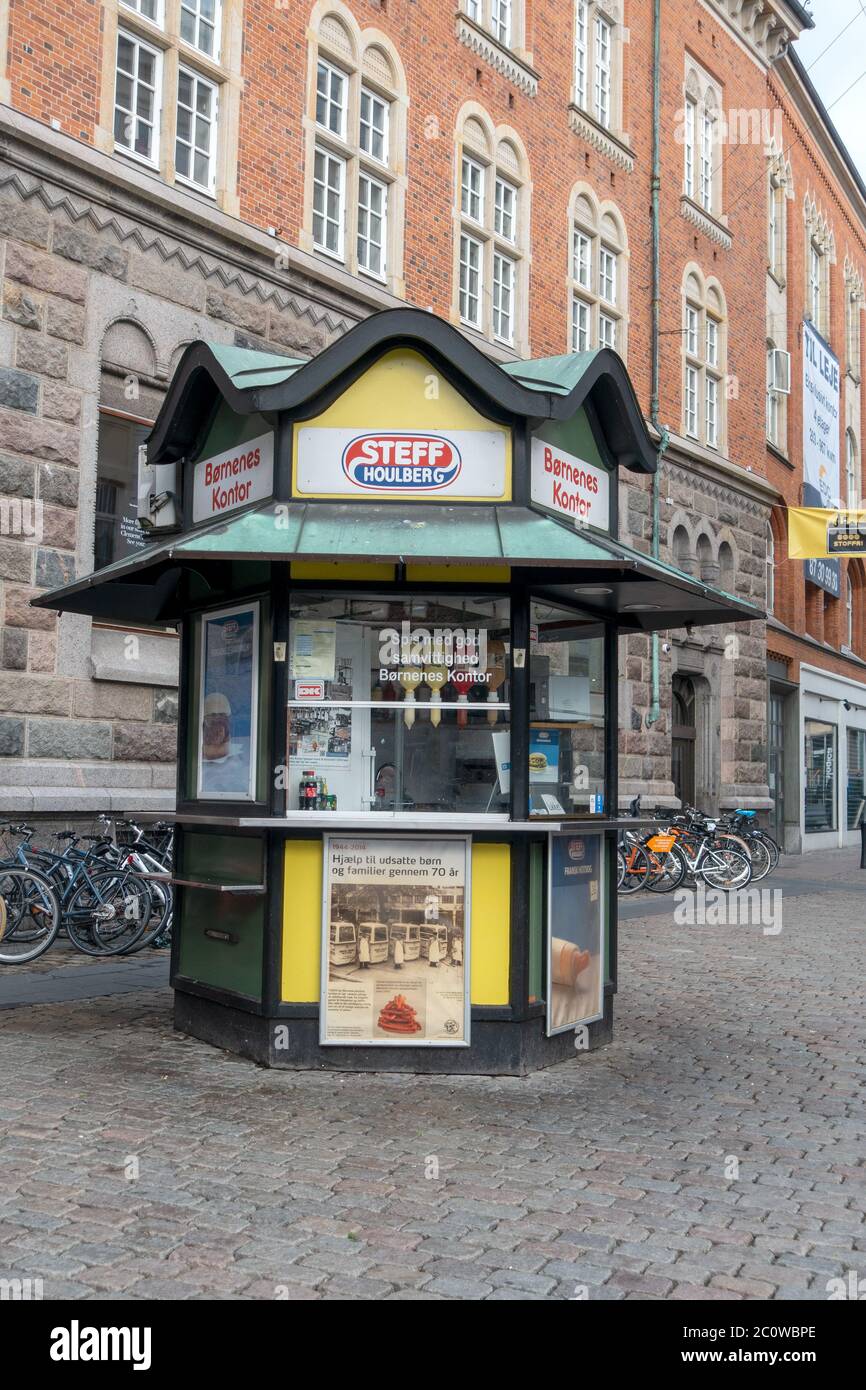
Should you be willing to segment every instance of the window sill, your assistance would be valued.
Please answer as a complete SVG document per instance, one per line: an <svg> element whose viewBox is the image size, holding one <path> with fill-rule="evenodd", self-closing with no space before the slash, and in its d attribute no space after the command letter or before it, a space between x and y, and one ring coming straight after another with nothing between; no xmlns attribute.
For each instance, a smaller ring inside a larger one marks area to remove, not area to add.
<svg viewBox="0 0 866 1390"><path fill-rule="evenodd" d="M568 108L569 125L574 133L585 140L604 156L616 164L626 172L631 173L634 167L634 158L627 145L607 128L602 126L587 112L572 102Z"/></svg>
<svg viewBox="0 0 866 1390"><path fill-rule="evenodd" d="M216 191L198 184L191 179L176 173L175 176L175 182L179 185L212 201L216 202Z"/></svg>
<svg viewBox="0 0 866 1390"><path fill-rule="evenodd" d="M501 45L493 35L462 13L456 15L456 32L458 40L478 56L482 58L526 95L534 98L537 94L538 74L511 50Z"/></svg>
<svg viewBox="0 0 866 1390"><path fill-rule="evenodd" d="M711 239L726 250L732 247L732 237L726 226L712 214L708 212L684 192L680 199L680 207L681 215Z"/></svg>
<svg viewBox="0 0 866 1390"><path fill-rule="evenodd" d="M127 149L114 142L114 154L135 164L143 167L156 175L161 177L161 171L159 165L151 159L140 154L135 151Z"/></svg>
<svg viewBox="0 0 866 1390"><path fill-rule="evenodd" d="M775 444L768 439L766 442L766 448L771 454L793 472L795 466L781 447Z"/></svg>

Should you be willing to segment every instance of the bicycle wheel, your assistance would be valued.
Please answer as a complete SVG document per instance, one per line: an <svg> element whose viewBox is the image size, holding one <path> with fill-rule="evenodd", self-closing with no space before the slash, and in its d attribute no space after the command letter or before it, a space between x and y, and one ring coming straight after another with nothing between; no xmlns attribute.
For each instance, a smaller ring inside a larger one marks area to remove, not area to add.
<svg viewBox="0 0 866 1390"><path fill-rule="evenodd" d="M646 884L648 891L655 893L664 893L671 892L679 887L685 877L687 866L683 857L676 855L672 850L665 853L650 851L650 864L651 874Z"/></svg>
<svg viewBox="0 0 866 1390"><path fill-rule="evenodd" d="M123 948L120 954L128 954L135 953L152 944L170 925L173 907L173 897L170 885L154 881L146 881L149 890L151 905L151 915L146 928L138 938Z"/></svg>
<svg viewBox="0 0 866 1390"><path fill-rule="evenodd" d="M711 840L707 847L710 861L702 864L698 869L698 874L709 886L725 891L735 891L746 886L751 878L751 864L748 858L739 851L721 845Z"/></svg>
<svg viewBox="0 0 866 1390"><path fill-rule="evenodd" d="M64 913L64 922L71 941L82 952L93 955L119 954L131 948L145 932L151 916L152 902L147 882L131 872L106 869L90 874L71 897Z"/></svg>
<svg viewBox="0 0 866 1390"><path fill-rule="evenodd" d="M770 866L768 873L773 872L778 864L781 852L780 848L773 838L762 830L758 830L755 834L754 838L759 839L768 852L770 859Z"/></svg>
<svg viewBox="0 0 866 1390"><path fill-rule="evenodd" d="M752 870L752 881L761 881L770 873L772 866L772 858L768 847L760 837L749 835L747 839Z"/></svg>
<svg viewBox="0 0 866 1390"><path fill-rule="evenodd" d="M645 887L650 874L649 858L645 850L639 846L631 846L625 858L625 873L622 885L618 888L619 895L630 895Z"/></svg>
<svg viewBox="0 0 866 1390"><path fill-rule="evenodd" d="M617 892L620 890L626 874L626 865L624 856L622 850L618 846L616 859L617 867Z"/></svg>
<svg viewBox="0 0 866 1390"><path fill-rule="evenodd" d="M59 899L50 882L45 876L33 870L20 867L0 866L0 898L2 905L3 926L0 935L0 963L21 964L37 958L47 950L57 936L61 918Z"/></svg>

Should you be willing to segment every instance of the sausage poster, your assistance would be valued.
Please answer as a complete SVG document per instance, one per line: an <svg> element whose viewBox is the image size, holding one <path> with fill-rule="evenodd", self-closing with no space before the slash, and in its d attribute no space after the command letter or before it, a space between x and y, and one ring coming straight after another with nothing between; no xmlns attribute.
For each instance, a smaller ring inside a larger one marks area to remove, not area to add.
<svg viewBox="0 0 866 1390"><path fill-rule="evenodd" d="M598 835L559 833L550 835L548 895L548 979L547 1030L548 1036L603 1017L604 954L603 950L604 894L603 870L605 861L603 838Z"/></svg>
<svg viewBox="0 0 866 1390"><path fill-rule="evenodd" d="M390 1046L466 1046L469 1042L469 838L447 837L431 839L366 836L327 836L325 842L320 1040L323 1045Z"/></svg>

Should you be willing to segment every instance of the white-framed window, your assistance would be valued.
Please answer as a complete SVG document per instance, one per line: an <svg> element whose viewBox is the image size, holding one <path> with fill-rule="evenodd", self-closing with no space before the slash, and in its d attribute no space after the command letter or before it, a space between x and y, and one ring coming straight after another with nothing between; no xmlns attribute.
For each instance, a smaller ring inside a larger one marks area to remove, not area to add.
<svg viewBox="0 0 866 1390"><path fill-rule="evenodd" d="M721 114L724 109L722 88L714 78L686 54L682 112L683 172L683 193L710 215L717 218L721 216L721 162L717 155L716 147L721 126Z"/></svg>
<svg viewBox="0 0 866 1390"><path fill-rule="evenodd" d="M684 190L687 196L694 200L696 191L695 167L696 162L697 103L692 97L686 97L684 112Z"/></svg>
<svg viewBox="0 0 866 1390"><path fill-rule="evenodd" d="M512 0L491 0L491 28L498 41L505 47L510 47L512 40Z"/></svg>
<svg viewBox="0 0 866 1390"><path fill-rule="evenodd" d="M462 323L484 334L488 339L513 347L527 346L522 340L526 324L520 308L526 303L528 213L524 157L510 131L498 132L483 112L469 112L459 125L456 164L456 288L454 311Z"/></svg>
<svg viewBox="0 0 866 1390"><path fill-rule="evenodd" d="M502 47L513 48L520 43L523 26L523 0L462 0L461 7L470 19L489 32Z"/></svg>
<svg viewBox="0 0 866 1390"><path fill-rule="evenodd" d="M215 183L215 161L218 93L215 85L189 69L180 66L178 73L175 164L177 176L209 192L213 191Z"/></svg>
<svg viewBox="0 0 866 1390"><path fill-rule="evenodd" d="M513 343L514 333L513 309L516 263L511 259L494 250L493 259L493 332L495 337L508 344Z"/></svg>
<svg viewBox="0 0 866 1390"><path fill-rule="evenodd" d="M617 129L620 124L621 25L618 20L619 5L615 3L608 5L602 0L574 0L574 66L573 103L604 129Z"/></svg>
<svg viewBox="0 0 866 1390"><path fill-rule="evenodd" d="M854 587L850 574L846 574L846 645L852 652L854 648Z"/></svg>
<svg viewBox="0 0 866 1390"><path fill-rule="evenodd" d="M515 243L516 233L517 189L513 184L498 176L495 182L494 232L508 242Z"/></svg>
<svg viewBox="0 0 866 1390"><path fill-rule="evenodd" d="M459 282L459 307L461 320L471 326L480 328L482 321L481 309L482 305L483 274L483 245L478 239L465 233L460 237Z"/></svg>
<svg viewBox="0 0 866 1390"><path fill-rule="evenodd" d="M594 112L597 122L606 128L610 126L611 116L612 26L603 16L597 16L595 23L594 105Z"/></svg>
<svg viewBox="0 0 866 1390"><path fill-rule="evenodd" d="M588 42L588 7L587 0L576 0L575 17L575 105L585 109L587 102Z"/></svg>
<svg viewBox="0 0 866 1390"><path fill-rule="evenodd" d="M861 490L859 472L859 458L856 439L854 431L849 427L846 431L846 493L847 505L849 509L859 507Z"/></svg>
<svg viewBox="0 0 866 1390"><path fill-rule="evenodd" d="M320 58L317 65L316 110L316 123L324 129L344 140L346 136L348 91L348 75L339 68L324 59Z"/></svg>
<svg viewBox="0 0 866 1390"><path fill-rule="evenodd" d="M158 163L161 77L161 52L122 30L118 30L117 41L114 116L114 139L117 147L153 165Z"/></svg>
<svg viewBox="0 0 866 1390"><path fill-rule="evenodd" d="M486 169L474 159L464 155L462 159L461 172L461 214L480 225L484 223L485 210L485 185Z"/></svg>
<svg viewBox="0 0 866 1390"><path fill-rule="evenodd" d="M712 449L721 449L724 442L724 392L726 348L723 296L714 282L707 283L696 270L687 272L683 310L683 428L685 434Z"/></svg>
<svg viewBox="0 0 866 1390"><path fill-rule="evenodd" d="M572 196L570 229L571 245L569 293L571 300L571 350L577 352L599 347L610 347L623 354L625 347L623 317L625 309L625 237L621 217L608 205L599 205L591 192L576 189Z"/></svg>
<svg viewBox="0 0 866 1390"><path fill-rule="evenodd" d="M121 5L133 11L150 20L161 27L163 23L163 12L161 0L120 0Z"/></svg>
<svg viewBox="0 0 866 1390"><path fill-rule="evenodd" d="M390 103L366 87L362 86L360 96L360 149L371 158L382 164L388 164L388 131L390 108Z"/></svg>
<svg viewBox="0 0 866 1390"><path fill-rule="evenodd" d="M845 341L847 373L859 387L861 373L861 316L866 298L863 275L847 256L844 265L845 309Z"/></svg>
<svg viewBox="0 0 866 1390"><path fill-rule="evenodd" d="M617 262L618 258L616 252L602 244L599 248L599 297L610 305L615 305L617 301Z"/></svg>
<svg viewBox="0 0 866 1390"><path fill-rule="evenodd" d="M378 278L384 278L386 269L387 215L388 185L361 171L359 178L357 249L358 268Z"/></svg>
<svg viewBox="0 0 866 1390"><path fill-rule="evenodd" d="M699 384L699 369L688 363L685 369L685 398L684 413L685 431L688 436L697 439L699 434L698 388Z"/></svg>
<svg viewBox="0 0 866 1390"><path fill-rule="evenodd" d="M404 153L406 131L405 84L398 56L380 33L362 30L344 7L345 14L322 13L310 41L306 119L305 217L299 236L302 249L340 261L349 274L378 279L397 295L404 294L402 233L406 188Z"/></svg>
<svg viewBox="0 0 866 1390"><path fill-rule="evenodd" d="M804 204L805 240L805 313L811 320L816 330L829 342L832 330L830 311L830 296L831 284L830 267L836 258L834 233L822 211L807 193Z"/></svg>
<svg viewBox="0 0 866 1390"><path fill-rule="evenodd" d="M700 172L699 195L701 205L708 213L713 211L715 121L710 113L706 108L702 111L699 166Z"/></svg>
<svg viewBox="0 0 866 1390"><path fill-rule="evenodd" d="M592 253L593 239L589 234L575 227L573 231L573 261L572 278L581 289L592 290Z"/></svg>
<svg viewBox="0 0 866 1390"><path fill-rule="evenodd" d="M316 248L342 260L344 246L345 212L346 160L322 147L316 146L314 154L313 204L313 240Z"/></svg>
<svg viewBox="0 0 866 1390"><path fill-rule="evenodd" d="M180 17L180 36L184 41L215 60L219 59L221 13L219 0L181 0Z"/></svg>
<svg viewBox="0 0 866 1390"><path fill-rule="evenodd" d="M767 346L767 379L766 402L766 433L768 441L778 448L781 443L781 401L779 393L774 389L774 359L775 345L769 340Z"/></svg>
<svg viewBox="0 0 866 1390"><path fill-rule="evenodd" d="M572 302L572 351L577 352L589 351L591 344L591 306L584 300L574 295Z"/></svg>

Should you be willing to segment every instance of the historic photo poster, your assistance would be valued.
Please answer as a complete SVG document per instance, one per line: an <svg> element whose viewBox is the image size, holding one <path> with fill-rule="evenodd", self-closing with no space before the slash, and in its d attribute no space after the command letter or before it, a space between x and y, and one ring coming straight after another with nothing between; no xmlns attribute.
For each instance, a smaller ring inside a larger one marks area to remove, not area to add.
<svg viewBox="0 0 866 1390"><path fill-rule="evenodd" d="M553 1035L603 1017L604 956L604 842L600 835L559 833L550 835L548 895L548 975L547 1034Z"/></svg>
<svg viewBox="0 0 866 1390"><path fill-rule="evenodd" d="M320 1042L333 1045L464 1046L469 1043L468 930L470 908L469 841L466 837L405 838L327 836L325 846Z"/></svg>

